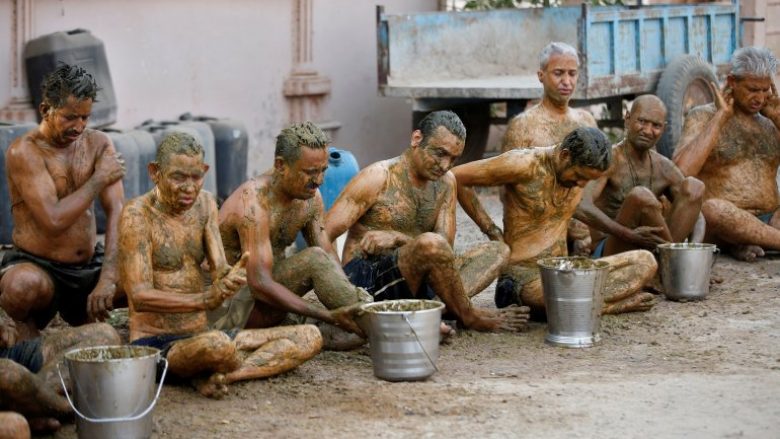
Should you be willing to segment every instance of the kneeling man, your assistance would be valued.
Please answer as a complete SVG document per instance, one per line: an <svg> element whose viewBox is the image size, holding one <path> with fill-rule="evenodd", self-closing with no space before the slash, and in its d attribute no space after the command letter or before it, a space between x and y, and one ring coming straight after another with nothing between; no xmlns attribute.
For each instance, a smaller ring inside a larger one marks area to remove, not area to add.
<svg viewBox="0 0 780 439"><path fill-rule="evenodd" d="M171 374L183 378L191 379L204 396L219 397L227 392L227 384L241 380L272 376L291 369L311 358L321 350L322 339L317 328L309 325L284 327L262 330L208 331L206 311L217 307L245 284L245 257L232 267L227 265L218 227L218 214L216 202L212 194L201 190L207 166L203 161L203 149L192 136L176 132L165 138L158 148L156 160L147 167L156 186L152 191L127 203L122 213L120 225L120 267L121 281L129 297L130 311L130 337L132 344L158 347L167 355ZM213 284L205 289L200 268L204 259L208 259Z"/></svg>
<svg viewBox="0 0 780 439"><path fill-rule="evenodd" d="M568 222L573 215L582 196L582 188L591 180L599 178L609 167L611 162L611 146L603 133L596 128L577 128L565 137L562 143L555 146L513 150L492 158L464 164L453 169L458 185L458 199L464 209L485 234L496 236L491 231L500 230L485 211L471 186L501 186L505 187L504 206L504 233L497 235L508 244L511 250L508 266L503 271L496 288L496 304L499 308L519 303L529 306L535 314L542 314L545 306L537 260L548 256L567 256L566 235ZM650 310L653 304L653 295L641 292L642 287L655 275L657 264L652 254L642 249L604 258L611 266L604 294L603 314Z"/></svg>
<svg viewBox="0 0 780 439"><path fill-rule="evenodd" d="M595 248L593 257L601 257L639 248L652 250L659 244L666 242L682 242L690 236L699 217L704 193L704 183L693 177L685 177L672 161L653 150L665 127L666 109L662 101L654 95L642 95L635 100L625 119L626 138L612 147L613 162L610 168L599 178L587 184L575 216L590 226ZM700 242L703 234L702 230L692 240ZM672 202L663 203L664 199Z"/></svg>

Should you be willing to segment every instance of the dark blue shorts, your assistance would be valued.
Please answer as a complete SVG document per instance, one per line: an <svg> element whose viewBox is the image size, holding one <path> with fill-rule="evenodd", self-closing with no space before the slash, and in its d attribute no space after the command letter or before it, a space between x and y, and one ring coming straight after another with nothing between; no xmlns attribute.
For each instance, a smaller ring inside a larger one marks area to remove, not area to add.
<svg viewBox="0 0 780 439"><path fill-rule="evenodd" d="M42 337L37 338L20 342L9 348L0 348L0 358L8 359L17 363L25 367L33 373L39 372L43 366L42 343Z"/></svg>
<svg viewBox="0 0 780 439"><path fill-rule="evenodd" d="M413 293L399 270L397 262L397 250L390 255L372 256L365 258L356 257L344 266L344 270L352 284L363 288L372 295L375 301L403 299L433 299L437 296L427 283L423 282L417 292Z"/></svg>
<svg viewBox="0 0 780 439"><path fill-rule="evenodd" d="M768 213L757 215L756 216L759 220L768 225L771 219L774 214L774 212L770 212Z"/></svg>
<svg viewBox="0 0 780 439"><path fill-rule="evenodd" d="M597 245L591 256L591 259L597 259L603 257L603 254L607 238L603 238Z"/></svg>

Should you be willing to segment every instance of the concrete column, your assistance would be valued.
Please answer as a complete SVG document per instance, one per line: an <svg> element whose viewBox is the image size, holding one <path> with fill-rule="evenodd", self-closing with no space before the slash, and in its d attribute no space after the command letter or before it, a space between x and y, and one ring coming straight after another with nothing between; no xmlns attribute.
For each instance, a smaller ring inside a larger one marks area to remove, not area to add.
<svg viewBox="0 0 780 439"><path fill-rule="evenodd" d="M33 108L27 85L23 56L25 43L33 38L34 0L12 0L12 12L10 18L11 56L5 65L10 71L11 84L10 102L0 110L0 120L23 122L35 122L37 109Z"/></svg>
<svg viewBox="0 0 780 439"><path fill-rule="evenodd" d="M742 46L766 46L766 38L767 26L766 21L762 22L745 22L743 27ZM744 0L740 3L741 9L740 15L743 17L767 17L767 0Z"/></svg>

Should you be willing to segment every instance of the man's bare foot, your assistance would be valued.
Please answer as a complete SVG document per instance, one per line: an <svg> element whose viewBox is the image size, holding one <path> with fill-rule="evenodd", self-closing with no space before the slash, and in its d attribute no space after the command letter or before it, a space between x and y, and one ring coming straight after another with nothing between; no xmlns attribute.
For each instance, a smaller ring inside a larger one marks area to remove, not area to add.
<svg viewBox="0 0 780 439"><path fill-rule="evenodd" d="M441 321L440 328L440 344L447 344L456 334L456 329L451 326Z"/></svg>
<svg viewBox="0 0 780 439"><path fill-rule="evenodd" d="M618 302L605 304L601 314L618 314L632 312L642 312L650 310L655 304L655 298L653 294L645 292L640 292L638 293Z"/></svg>
<svg viewBox="0 0 780 439"><path fill-rule="evenodd" d="M742 245L738 246L734 246L730 251L731 255L737 259L742 261L753 262L759 257L765 256L765 252L760 246L752 245Z"/></svg>
<svg viewBox="0 0 780 439"><path fill-rule="evenodd" d="M207 379L199 378L193 380L193 384L198 391L204 396L214 399L220 399L228 394L228 389L226 382L225 375L220 373L215 373Z"/></svg>
<svg viewBox="0 0 780 439"><path fill-rule="evenodd" d="M496 310L476 309L474 311L477 316L475 320L468 328L480 331L499 332L497 331L516 332L526 330L530 312L530 307L524 306L510 305L508 307Z"/></svg>

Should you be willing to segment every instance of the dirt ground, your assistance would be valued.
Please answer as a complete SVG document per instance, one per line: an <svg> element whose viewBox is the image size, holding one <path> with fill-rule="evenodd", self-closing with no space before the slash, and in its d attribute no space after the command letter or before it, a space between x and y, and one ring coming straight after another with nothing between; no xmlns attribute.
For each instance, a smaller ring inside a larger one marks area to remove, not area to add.
<svg viewBox="0 0 780 439"><path fill-rule="evenodd" d="M713 283L708 299L694 303L671 302L659 297L657 306L648 313L603 317L601 344L589 349L567 349L544 345L545 324L535 323L522 334L484 334L460 330L450 345L442 346L438 373L423 383L391 383L374 378L367 347L350 352L324 352L291 373L271 379L234 385L229 396L219 401L206 400L187 387L166 386L155 412L155 438L327 437L352 438L460 437L631 438L659 437L744 438L780 438L780 256L771 256L751 265L720 256L712 276L723 283ZM471 221L459 210L457 248L461 250L483 238ZM482 197L494 217L500 218L500 204L493 194ZM479 306L492 307L493 286L475 298ZM69 424L55 438L76 438L75 428Z"/></svg>

